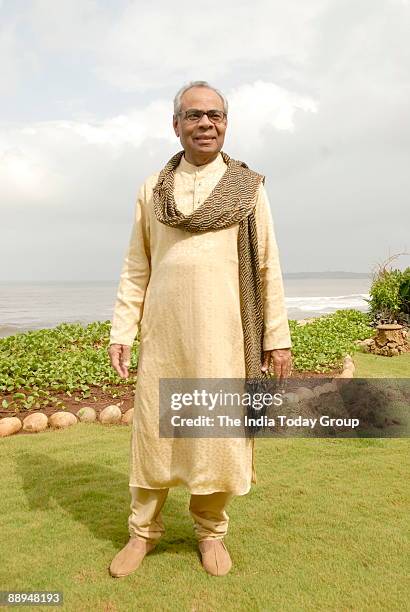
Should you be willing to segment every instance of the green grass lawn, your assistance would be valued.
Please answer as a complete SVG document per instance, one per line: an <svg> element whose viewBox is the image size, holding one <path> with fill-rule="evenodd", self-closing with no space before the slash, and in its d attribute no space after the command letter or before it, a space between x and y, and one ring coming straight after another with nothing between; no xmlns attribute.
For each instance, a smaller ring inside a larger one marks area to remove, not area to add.
<svg viewBox="0 0 410 612"><path fill-rule="evenodd" d="M201 567L188 509L188 492L183 489L171 489L163 514L167 531L156 550L147 556L139 570L126 578L116 579L109 576L108 567L113 556L128 540L127 521L129 510L128 474L129 428L80 423L72 429L0 439L1 469L1 492L0 499L1 535L0 590L63 590L65 610L125 611L144 610L228 611L233 610L289 611L404 610L408 604L408 579L409 555L408 540L410 444L408 439L282 439L261 439L256 441L256 465L258 481L247 496L235 498L229 508L230 528L226 541L233 560L233 568L229 576L218 578L207 575Z"/></svg>
<svg viewBox="0 0 410 612"><path fill-rule="evenodd" d="M401 355L393 357L389 357L356 351L352 356L356 368L354 375L357 378L370 378L374 377L383 378L410 378L410 353L405 353Z"/></svg>

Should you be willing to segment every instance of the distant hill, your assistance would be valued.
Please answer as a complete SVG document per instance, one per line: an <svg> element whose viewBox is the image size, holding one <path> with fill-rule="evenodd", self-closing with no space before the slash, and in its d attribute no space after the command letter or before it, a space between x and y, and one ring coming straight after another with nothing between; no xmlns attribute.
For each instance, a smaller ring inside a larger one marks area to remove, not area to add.
<svg viewBox="0 0 410 612"><path fill-rule="evenodd" d="M311 278L336 279L347 278L371 278L372 274L361 272L332 271L324 271L322 272L292 272L284 273L282 277L291 279L292 278L296 279Z"/></svg>

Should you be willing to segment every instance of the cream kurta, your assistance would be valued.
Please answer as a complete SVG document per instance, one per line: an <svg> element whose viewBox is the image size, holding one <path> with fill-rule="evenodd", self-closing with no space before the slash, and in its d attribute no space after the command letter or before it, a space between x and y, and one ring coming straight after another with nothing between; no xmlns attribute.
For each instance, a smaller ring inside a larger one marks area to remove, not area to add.
<svg viewBox="0 0 410 612"><path fill-rule="evenodd" d="M229 491L237 495L245 495L256 480L253 457L253 441L247 438L159 438L159 378L245 378L244 346L239 297L238 236L239 224L220 230L194 234L158 223L153 208L152 191L159 177L157 173L148 178L139 190L129 248L124 261L113 318L110 343L132 345L140 325L140 348L130 449L130 485L156 489L185 484L192 494L207 494L219 491ZM264 349L286 348L291 346L277 246L265 187L261 185L257 193L256 216L264 305ZM178 210L188 215L206 199L227 168L220 153L215 160L202 166L195 166L187 162L183 156L176 171L174 196Z"/></svg>

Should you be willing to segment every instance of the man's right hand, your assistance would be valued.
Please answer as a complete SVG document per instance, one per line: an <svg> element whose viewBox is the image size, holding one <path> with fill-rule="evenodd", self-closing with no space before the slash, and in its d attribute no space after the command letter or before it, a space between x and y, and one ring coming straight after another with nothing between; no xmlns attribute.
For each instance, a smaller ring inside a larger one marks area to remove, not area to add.
<svg viewBox="0 0 410 612"><path fill-rule="evenodd" d="M129 376L128 368L130 364L131 354L131 346L119 344L111 344L108 349L109 354L112 366L121 378L128 378Z"/></svg>

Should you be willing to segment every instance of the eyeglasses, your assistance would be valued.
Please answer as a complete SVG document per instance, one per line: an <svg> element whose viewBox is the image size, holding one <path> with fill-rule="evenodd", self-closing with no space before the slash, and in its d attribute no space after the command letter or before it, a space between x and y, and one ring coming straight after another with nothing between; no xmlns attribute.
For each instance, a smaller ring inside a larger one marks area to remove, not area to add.
<svg viewBox="0 0 410 612"><path fill-rule="evenodd" d="M221 123L225 119L227 115L224 111L213 109L208 111L204 111L197 109L189 109L186 111L182 111L176 114L183 116L188 122L192 123L200 121L205 113L209 120L214 123Z"/></svg>

